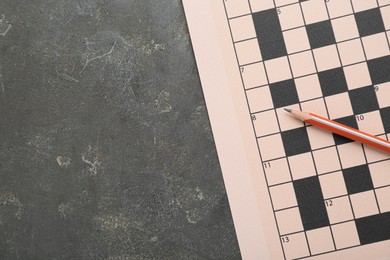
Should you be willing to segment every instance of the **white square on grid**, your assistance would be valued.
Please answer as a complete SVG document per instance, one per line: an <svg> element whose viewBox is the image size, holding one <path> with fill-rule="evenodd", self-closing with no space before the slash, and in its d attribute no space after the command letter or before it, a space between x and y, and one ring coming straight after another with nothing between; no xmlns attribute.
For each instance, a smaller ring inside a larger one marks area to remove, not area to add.
<svg viewBox="0 0 390 260"><path fill-rule="evenodd" d="M355 13L363 11L374 8L378 7L377 2L377 0L352 0L354 11Z"/></svg>
<svg viewBox="0 0 390 260"><path fill-rule="evenodd" d="M283 183L291 181L291 177L286 157L281 159L270 162L269 161L269 165L266 163L264 168L268 183L268 185L274 185Z"/></svg>
<svg viewBox="0 0 390 260"><path fill-rule="evenodd" d="M316 68L315 66L312 52L310 50L308 51L302 52L290 55L289 58L291 66L292 71L295 78L311 74L316 72Z"/></svg>
<svg viewBox="0 0 390 260"><path fill-rule="evenodd" d="M390 185L390 174L388 174L388 169L390 169L390 160L386 160L388 161L378 162L373 164L369 164L369 167L374 187L376 188Z"/></svg>
<svg viewBox="0 0 390 260"><path fill-rule="evenodd" d="M349 199L349 198L348 194L347 196L337 197L339 198L333 198L325 203L330 206L326 207L330 223L333 224L352 220L354 219L351 206Z"/></svg>
<svg viewBox="0 0 390 260"><path fill-rule="evenodd" d="M290 67L288 60L286 56L274 59L265 61L266 70L268 75L269 81L271 83L273 83L289 79L293 78L292 77Z"/></svg>
<svg viewBox="0 0 390 260"><path fill-rule="evenodd" d="M250 10L248 2L248 0L231 0L227 1L224 1L226 8L227 13L229 18L249 14L251 13Z"/></svg>
<svg viewBox="0 0 390 260"><path fill-rule="evenodd" d="M313 150L313 154L315 161L317 170L319 175L322 174L331 172L339 170L341 170L341 167L338 155L336 148L334 146L327 148L314 151Z"/></svg>
<svg viewBox="0 0 390 260"><path fill-rule="evenodd" d="M314 56L318 71L319 72L331 69L338 67L342 66L341 65L336 45L331 45L327 46L315 49L313 51Z"/></svg>
<svg viewBox="0 0 390 260"><path fill-rule="evenodd" d="M331 146L335 144L333 136L331 132L327 131L324 130L317 127L312 126L308 126L310 127L307 127L307 132L308 134L311 147L313 150L318 149L319 149Z"/></svg>
<svg viewBox="0 0 390 260"><path fill-rule="evenodd" d="M256 63L241 67L241 72L244 83L246 89L262 86L266 85L268 83L267 80L266 72L265 71L263 62L258 62L260 63Z"/></svg>
<svg viewBox="0 0 390 260"><path fill-rule="evenodd" d="M365 152L367 160L368 163L372 163L390 159L390 156L386 153L378 149L371 146L365 145L364 146ZM386 139L385 135L381 136L378 137L382 138L386 140Z"/></svg>
<svg viewBox="0 0 390 260"><path fill-rule="evenodd" d="M311 251L312 255L328 252L335 250L332 235L330 229L330 227L322 227L324 228L313 229L315 230L310 230L306 232L309 246Z"/></svg>
<svg viewBox="0 0 390 260"><path fill-rule="evenodd" d="M325 98L325 99L328 109L330 119L335 119L353 115L352 105L351 104L348 93L344 91L344 93L334 95L326 97Z"/></svg>
<svg viewBox="0 0 390 260"><path fill-rule="evenodd" d="M293 179L294 180L296 180L301 179L317 175L316 174L316 172L313 161L312 155L309 151L309 153L306 153L288 157L288 159L290 166L291 172Z"/></svg>
<svg viewBox="0 0 390 260"><path fill-rule="evenodd" d="M277 222L279 229L280 234L283 235L301 231L303 231L302 221L300 215L300 213L298 207L294 207L294 208L279 211L275 212L275 217L276 215Z"/></svg>
<svg viewBox="0 0 390 260"><path fill-rule="evenodd" d="M369 72L367 63L365 62L361 62L363 63L356 64L349 66L347 66L343 68L347 83L348 89L350 90L368 86L372 84L371 77Z"/></svg>
<svg viewBox="0 0 390 260"><path fill-rule="evenodd" d="M363 49L361 42L361 41L358 37L358 39L351 40L340 43L337 43L340 56L342 63L343 66L349 65L351 64L365 61L365 57Z"/></svg>
<svg viewBox="0 0 390 260"><path fill-rule="evenodd" d="M305 77L301 77L297 79L295 79L296 88L298 93L299 99L301 102L307 100L321 97L322 96L322 92L317 74L313 74Z"/></svg>
<svg viewBox="0 0 390 260"><path fill-rule="evenodd" d="M277 134L273 135L261 138L258 139L258 143L259 145L260 151L263 161L267 161L280 158L285 157L285 153L283 143L280 134ZM268 147L273 147L273 149L268 149Z"/></svg>
<svg viewBox="0 0 390 260"><path fill-rule="evenodd" d="M377 111L372 111L361 115L364 117L364 120L357 120L358 127L361 131L369 133L373 135L380 135L385 133L380 113L377 109Z"/></svg>
<svg viewBox="0 0 390 260"><path fill-rule="evenodd" d="M306 24L308 25L314 23L320 22L328 19L328 15L326 6L324 0L312 0L308 1L305 1L301 3L302 8Z"/></svg>
<svg viewBox="0 0 390 260"><path fill-rule="evenodd" d="M254 113L266 110L272 108L273 108L273 104L271 95L270 90L268 86L264 86L266 87L262 87L249 90L246 92L251 113Z"/></svg>
<svg viewBox="0 0 390 260"><path fill-rule="evenodd" d="M390 82L388 82L386 83L380 84L376 86L376 93L379 105L380 108L384 108L390 106Z"/></svg>
<svg viewBox="0 0 390 260"><path fill-rule="evenodd" d="M315 99L308 101L306 101L301 103L302 111L309 111L318 115L325 116L327 115L327 111L324 100L323 98L317 98L319 99Z"/></svg>
<svg viewBox="0 0 390 260"><path fill-rule="evenodd" d="M321 188L324 198L324 199L328 199L341 196L344 195L348 195L343 175L341 171L336 172L328 174L320 175L319 178L321 184Z"/></svg>
<svg viewBox="0 0 390 260"><path fill-rule="evenodd" d="M274 5L274 1L272 0L264 0L260 1L256 0L250 0L250 4L252 9L252 12L258 12L270 9L275 7Z"/></svg>
<svg viewBox="0 0 390 260"><path fill-rule="evenodd" d="M342 166L343 169L351 168L352 167L366 164L365 158L362 146L360 143L354 142L349 143L343 144L338 146L338 148L340 159Z"/></svg>
<svg viewBox="0 0 390 260"><path fill-rule="evenodd" d="M300 120L296 120L296 118L290 117L292 116L283 109L285 108L279 108L275 111L277 111L278 119L281 130L281 131L285 131L302 127L304 126L304 123ZM299 105L297 104L293 105L290 105L289 108L297 110L299 110Z"/></svg>
<svg viewBox="0 0 390 260"><path fill-rule="evenodd" d="M378 0L379 6L383 6L388 5L390 4L390 0Z"/></svg>
<svg viewBox="0 0 390 260"><path fill-rule="evenodd" d="M279 132L279 127L277 118L274 110L269 110L264 112L263 112L253 115L254 117L253 123L255 128L257 138L258 137L259 137Z"/></svg>
<svg viewBox="0 0 390 260"><path fill-rule="evenodd" d="M355 216L355 218L361 218L374 215L379 214L379 210L377 204L375 195L373 190L369 190L371 191L359 192L361 193L351 194L350 197L352 206Z"/></svg>
<svg viewBox="0 0 390 260"><path fill-rule="evenodd" d="M290 54L297 52L306 50L310 50L310 45L306 29L305 27L299 27L299 28L288 30L283 32L283 36L286 46L287 52Z"/></svg>
<svg viewBox="0 0 390 260"><path fill-rule="evenodd" d="M388 6L382 7L380 8L382 16L382 17L384 24L386 30L390 30L390 5Z"/></svg>
<svg viewBox="0 0 390 260"><path fill-rule="evenodd" d="M372 146L364 145L365 152L367 160L368 163L372 163L380 161L382 161L390 159L390 154L373 147ZM383 139L386 140L386 135L379 135L378 137Z"/></svg>
<svg viewBox="0 0 390 260"><path fill-rule="evenodd" d="M286 209L292 207L297 206L297 202L295 193L294 188L292 182L288 183L271 187L269 189L271 196L272 201L274 208L274 210L279 210Z"/></svg>
<svg viewBox="0 0 390 260"><path fill-rule="evenodd" d="M348 16L342 17L331 21L333 29L335 36L336 42L339 42L359 37L359 34L356 22L354 15L350 15Z"/></svg>
<svg viewBox="0 0 390 260"><path fill-rule="evenodd" d="M350 247L360 245L360 241L357 230L356 226L355 221L351 221L349 222L343 223L331 226L333 235L337 249L341 249Z"/></svg>
<svg viewBox="0 0 390 260"><path fill-rule="evenodd" d="M298 4L295 4L289 5L279 8L279 19L281 26L282 30L286 30L299 27L304 25L304 22L299 2Z"/></svg>
<svg viewBox="0 0 390 260"><path fill-rule="evenodd" d="M342 16L353 13L351 2L351 0L338 0L334 1L326 1L330 18L334 18Z"/></svg>
<svg viewBox="0 0 390 260"><path fill-rule="evenodd" d="M255 62L258 62L262 60L261 54L259 46L257 39L250 39L252 40L243 41L235 44L237 55L239 62L240 65L244 65Z"/></svg>
<svg viewBox="0 0 390 260"><path fill-rule="evenodd" d="M380 33L364 37L362 39L363 44L366 55L368 60L377 58L389 55L390 51L387 39L385 32L381 33Z"/></svg>
<svg viewBox="0 0 390 260"><path fill-rule="evenodd" d="M378 201L379 206L381 213L388 212L390 212L390 186L389 186L375 190Z"/></svg>
<svg viewBox="0 0 390 260"><path fill-rule="evenodd" d="M298 232L300 233L296 233L288 235L289 242L287 243L282 243L285 254L286 259L296 259L304 257L311 256L310 255L307 243L305 232Z"/></svg>
<svg viewBox="0 0 390 260"><path fill-rule="evenodd" d="M236 18L230 20L230 25L234 41L236 42L238 41L247 40L256 37L256 33L252 17L252 15L247 15L242 17Z"/></svg>

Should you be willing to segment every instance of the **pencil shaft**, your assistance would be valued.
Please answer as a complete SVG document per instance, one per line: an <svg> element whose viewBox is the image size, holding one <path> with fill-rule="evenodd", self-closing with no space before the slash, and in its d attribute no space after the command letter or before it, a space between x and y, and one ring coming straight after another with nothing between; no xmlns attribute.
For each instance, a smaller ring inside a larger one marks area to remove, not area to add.
<svg viewBox="0 0 390 260"><path fill-rule="evenodd" d="M312 113L307 113L299 111L292 111L291 113L298 118L307 123L318 127L353 140L376 148L386 152L390 153L390 143L386 140L364 132L347 126L330 120L328 119Z"/></svg>

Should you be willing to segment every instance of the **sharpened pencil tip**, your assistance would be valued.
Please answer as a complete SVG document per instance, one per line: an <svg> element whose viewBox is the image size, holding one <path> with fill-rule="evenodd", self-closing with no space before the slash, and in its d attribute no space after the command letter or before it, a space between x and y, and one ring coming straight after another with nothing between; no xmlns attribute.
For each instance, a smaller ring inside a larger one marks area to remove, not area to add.
<svg viewBox="0 0 390 260"><path fill-rule="evenodd" d="M284 110L290 113L292 112L292 109L288 108L284 108Z"/></svg>

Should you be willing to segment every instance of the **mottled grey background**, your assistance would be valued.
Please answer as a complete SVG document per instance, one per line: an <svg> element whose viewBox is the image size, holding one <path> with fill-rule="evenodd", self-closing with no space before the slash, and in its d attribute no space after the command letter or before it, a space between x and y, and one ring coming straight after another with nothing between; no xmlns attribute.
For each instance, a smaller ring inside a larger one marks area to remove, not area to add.
<svg viewBox="0 0 390 260"><path fill-rule="evenodd" d="M240 255L202 93L192 49L180 0L0 0L0 259L239 259Z"/></svg>

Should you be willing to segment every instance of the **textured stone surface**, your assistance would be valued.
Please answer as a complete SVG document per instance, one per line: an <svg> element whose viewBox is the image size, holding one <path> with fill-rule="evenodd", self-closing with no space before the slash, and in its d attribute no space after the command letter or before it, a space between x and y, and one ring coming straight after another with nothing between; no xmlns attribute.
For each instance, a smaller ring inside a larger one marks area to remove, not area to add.
<svg viewBox="0 0 390 260"><path fill-rule="evenodd" d="M202 93L180 0L60 0L1 0L0 5L0 259L239 259L240 255Z"/></svg>

